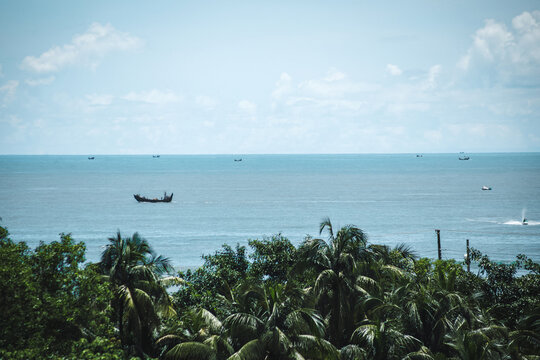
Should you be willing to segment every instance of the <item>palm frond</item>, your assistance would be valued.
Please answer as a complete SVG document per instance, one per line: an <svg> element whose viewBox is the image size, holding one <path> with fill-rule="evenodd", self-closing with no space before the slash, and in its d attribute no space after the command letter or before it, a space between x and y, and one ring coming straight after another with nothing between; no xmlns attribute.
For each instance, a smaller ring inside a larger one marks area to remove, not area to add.
<svg viewBox="0 0 540 360"><path fill-rule="evenodd" d="M209 329L211 333L216 334L221 333L223 329L223 325L222 323L214 314L207 310L202 308L197 311L197 316L199 316L204 322Z"/></svg>
<svg viewBox="0 0 540 360"><path fill-rule="evenodd" d="M155 344L159 347L176 345L180 343L185 340L183 337L176 335L165 335L156 340Z"/></svg>
<svg viewBox="0 0 540 360"><path fill-rule="evenodd" d="M201 343L195 342L185 342L175 346L164 355L164 359L169 360L216 360L216 354L214 350L209 346Z"/></svg>
<svg viewBox="0 0 540 360"><path fill-rule="evenodd" d="M226 353L228 355L234 354L234 350L230 343L226 340L228 339L218 335L212 335L202 342L205 344L211 347L218 354L222 353Z"/></svg>
<svg viewBox="0 0 540 360"><path fill-rule="evenodd" d="M365 324L358 327L353 333L350 339L356 344L363 346L373 347L378 330L378 327L374 324Z"/></svg>
<svg viewBox="0 0 540 360"><path fill-rule="evenodd" d="M235 353L228 358L228 360L258 360L263 359L264 349L263 345L259 339L254 340L250 341L243 346Z"/></svg>
<svg viewBox="0 0 540 360"><path fill-rule="evenodd" d="M329 217L325 217L321 222L319 228L319 234L323 234L322 233L326 227L329 234L329 239L333 240L334 238L334 234L331 221L330 221Z"/></svg>
<svg viewBox="0 0 540 360"><path fill-rule="evenodd" d="M339 351L328 341L317 336L309 335L299 335L296 339L295 346L298 350L305 358L312 359L331 360L335 359L339 359Z"/></svg>
<svg viewBox="0 0 540 360"><path fill-rule="evenodd" d="M362 348L357 345L353 345L349 344L350 345L345 346L339 350L340 360L360 360L367 359L366 351Z"/></svg>
<svg viewBox="0 0 540 360"><path fill-rule="evenodd" d="M413 352L407 354L402 360L435 360L432 353L431 352L427 347L423 346L422 346L420 350Z"/></svg>
<svg viewBox="0 0 540 360"><path fill-rule="evenodd" d="M233 336L239 334L244 335L248 335L254 337L258 337L258 335L264 326L264 322L255 316L250 314L244 313L236 313L226 318L224 322L225 327L230 331Z"/></svg>
<svg viewBox="0 0 540 360"><path fill-rule="evenodd" d="M184 285L188 283L183 279L177 276L165 276L167 277L162 277L158 280L160 285L166 288L172 286Z"/></svg>

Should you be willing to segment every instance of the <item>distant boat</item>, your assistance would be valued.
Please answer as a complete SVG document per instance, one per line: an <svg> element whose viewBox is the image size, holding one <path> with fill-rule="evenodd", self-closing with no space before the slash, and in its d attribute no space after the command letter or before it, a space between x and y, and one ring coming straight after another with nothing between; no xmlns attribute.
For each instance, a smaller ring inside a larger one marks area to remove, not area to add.
<svg viewBox="0 0 540 360"><path fill-rule="evenodd" d="M153 158L158 158L161 156L159 155L153 155Z"/></svg>
<svg viewBox="0 0 540 360"><path fill-rule="evenodd" d="M92 157L88 157L89 160L94 160L95 158L93 155Z"/></svg>
<svg viewBox="0 0 540 360"><path fill-rule="evenodd" d="M147 198L138 194L134 194L134 198L139 202L149 202L153 203L162 202L171 202L173 197L173 193L172 193L168 196L166 192L165 192L163 197L161 199L153 198L154 199Z"/></svg>
<svg viewBox="0 0 540 360"><path fill-rule="evenodd" d="M492 188L487 186L482 186L482 190L492 190Z"/></svg>
<svg viewBox="0 0 540 360"><path fill-rule="evenodd" d="M236 162L242 161L242 158L238 158L240 159L234 159L235 163Z"/></svg>
<svg viewBox="0 0 540 360"><path fill-rule="evenodd" d="M522 225L528 225L528 220L525 218L523 218L522 223Z"/></svg>
<svg viewBox="0 0 540 360"><path fill-rule="evenodd" d="M419 154L417 154L416 157L423 157L423 155Z"/></svg>
<svg viewBox="0 0 540 360"><path fill-rule="evenodd" d="M471 158L468 156L461 156L460 155L459 160L468 160Z"/></svg>

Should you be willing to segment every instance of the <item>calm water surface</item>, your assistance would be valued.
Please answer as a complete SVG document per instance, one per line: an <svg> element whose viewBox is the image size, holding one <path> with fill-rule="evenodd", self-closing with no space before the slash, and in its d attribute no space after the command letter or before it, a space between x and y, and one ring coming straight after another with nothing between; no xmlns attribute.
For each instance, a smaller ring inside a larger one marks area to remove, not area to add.
<svg viewBox="0 0 540 360"><path fill-rule="evenodd" d="M87 243L87 259L96 262L107 241L118 229L126 236L138 231L158 252L171 258L176 266L192 267L202 264L201 255L215 252L223 243L246 244L248 239L281 233L298 245L307 234L318 236L318 223L327 215L336 226L354 224L366 231L371 242L393 245L403 242L410 244L419 256L437 257L435 229L441 229L443 257L461 259L465 250L465 239L470 239L471 245L498 260L511 262L518 253L525 253L540 262L540 153L509 153L503 154L470 154L471 160L459 162L457 154L426 154L419 158L412 154L388 155L244 155L241 162L235 162L232 155L206 156L96 156L94 161L84 156L0 156L0 216L15 240L28 242L31 246L58 239L59 232L71 233L75 239ZM133 197L136 192L151 197L161 197L164 191L174 192L173 203L137 203ZM522 216L529 218L529 226L520 225ZM481 191L483 185L492 186L492 191Z"/></svg>

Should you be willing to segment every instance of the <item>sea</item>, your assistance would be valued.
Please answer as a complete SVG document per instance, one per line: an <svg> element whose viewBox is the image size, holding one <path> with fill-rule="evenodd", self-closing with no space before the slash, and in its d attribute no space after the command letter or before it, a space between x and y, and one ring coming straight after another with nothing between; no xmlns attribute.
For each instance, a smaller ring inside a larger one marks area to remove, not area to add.
<svg viewBox="0 0 540 360"><path fill-rule="evenodd" d="M249 239L262 239L279 233L298 246L307 236L327 238L327 233L319 234L319 223L328 216L335 228L351 224L360 228L367 234L369 242L394 246L405 242L420 257L438 258L436 230L440 230L442 258L463 261L467 241L495 261L510 262L521 252L539 263L540 259L540 153L472 153L469 160L458 160L459 154L372 154L320 155L164 155L136 155L130 156L96 155L92 161L86 156L0 156L0 225L7 227L13 241L24 241L34 248L38 243L59 240L59 233L71 233L75 241L83 241L87 247L87 261L97 262L110 237L120 231L123 237L137 232L149 241L156 253L169 257L175 267L182 269L199 267L203 262L202 255L215 253L223 245L247 245ZM159 198L166 192L175 194L171 203L137 203L133 194ZM523 217L529 221L527 226L522 225ZM486 185L493 190L481 190Z"/></svg>

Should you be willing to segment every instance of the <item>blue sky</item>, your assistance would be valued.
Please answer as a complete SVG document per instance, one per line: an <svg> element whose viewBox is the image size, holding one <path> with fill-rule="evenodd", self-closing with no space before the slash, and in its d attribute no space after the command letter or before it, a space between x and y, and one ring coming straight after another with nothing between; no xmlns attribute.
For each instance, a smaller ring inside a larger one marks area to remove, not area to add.
<svg viewBox="0 0 540 360"><path fill-rule="evenodd" d="M540 151L540 4L536 1L270 1L158 1L0 1L0 154L222 154L267 153L376 153Z"/></svg>

